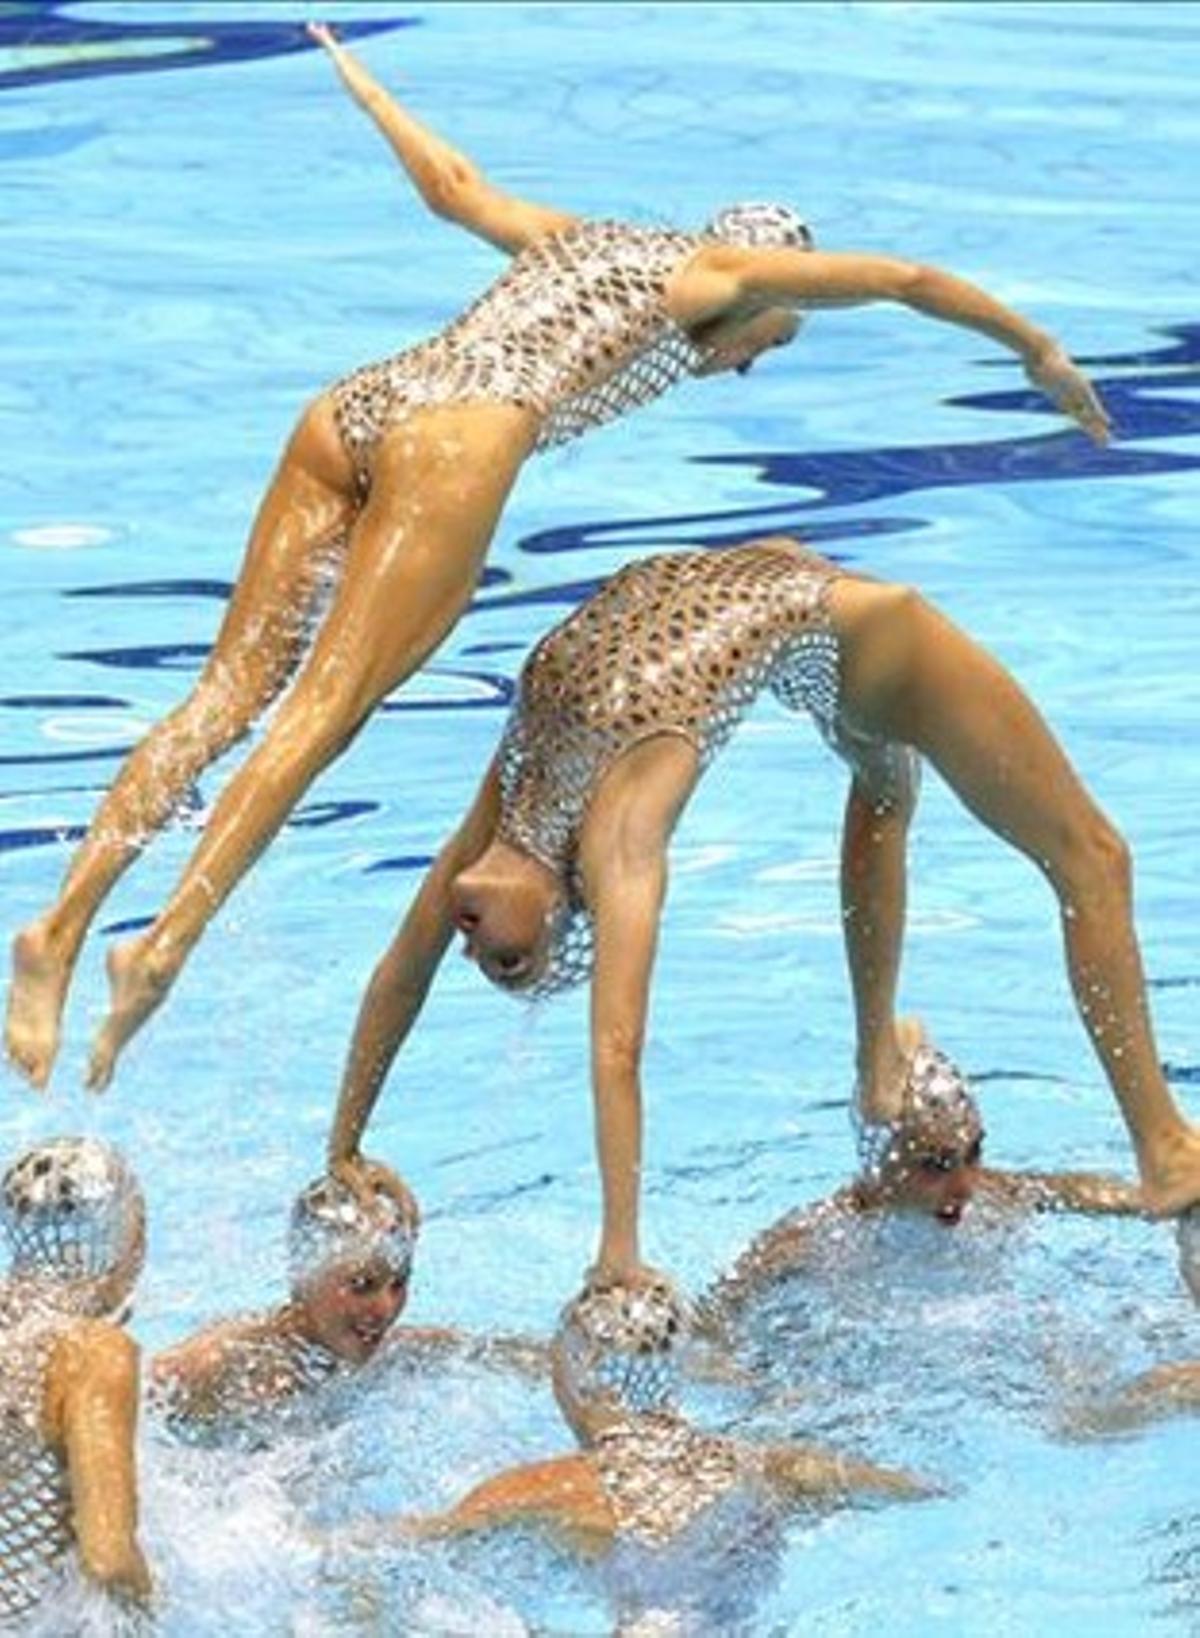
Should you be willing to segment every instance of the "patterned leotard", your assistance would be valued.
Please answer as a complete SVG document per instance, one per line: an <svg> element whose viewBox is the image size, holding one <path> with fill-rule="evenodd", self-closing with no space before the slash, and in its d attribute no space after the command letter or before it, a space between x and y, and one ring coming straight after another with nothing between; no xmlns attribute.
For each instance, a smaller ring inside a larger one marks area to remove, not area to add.
<svg viewBox="0 0 1200 1638"><path fill-rule="evenodd" d="M74 1543L70 1485L64 1457L47 1443L41 1426L46 1374L57 1343L72 1318L35 1303L14 1300L14 1294L0 1286L0 1629L29 1613L47 1595Z"/></svg>
<svg viewBox="0 0 1200 1638"><path fill-rule="evenodd" d="M752 1448L721 1437L703 1433L672 1412L657 1412L626 1418L605 1429L594 1440L592 1450L601 1484L613 1513L619 1536L659 1548L681 1534L692 1522L740 1486L754 1482L762 1473Z"/></svg>
<svg viewBox="0 0 1200 1638"><path fill-rule="evenodd" d="M434 337L385 360L362 367L335 384L332 392L338 427L364 490L368 487L374 451L383 433L419 409L450 403L489 401L531 408L543 417L536 445L540 450L562 442L655 398L699 364L706 355L666 313L665 292L670 275L702 246L699 236L601 221L583 222L534 241L514 258L509 267L460 317Z"/></svg>
<svg viewBox="0 0 1200 1638"><path fill-rule="evenodd" d="M274 1332L254 1323L240 1336L234 1329L221 1344L220 1382L210 1405L207 1395L201 1409L170 1376L152 1376L147 1401L150 1414L187 1442L225 1442L254 1445L285 1429L294 1417L303 1420L314 1391L345 1380L353 1374L330 1350L290 1331Z"/></svg>
<svg viewBox="0 0 1200 1638"><path fill-rule="evenodd" d="M538 643L521 672L516 699L500 747L501 813L496 834L548 866L563 882L576 913L558 932L549 989L585 977L589 959L588 917L579 902L573 860L589 799L611 763L641 741L665 733L684 737L706 767L764 687L792 709L808 711L825 737L838 744L839 646L828 615L828 588L838 573L833 565L792 542L774 540L722 551L669 554L639 561L618 572L591 599Z"/></svg>

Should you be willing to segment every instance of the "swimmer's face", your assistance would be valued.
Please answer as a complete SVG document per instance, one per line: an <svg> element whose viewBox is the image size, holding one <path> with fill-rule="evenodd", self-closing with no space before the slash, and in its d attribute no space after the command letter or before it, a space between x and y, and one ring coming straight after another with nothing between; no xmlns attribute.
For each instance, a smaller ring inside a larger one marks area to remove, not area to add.
<svg viewBox="0 0 1200 1638"><path fill-rule="evenodd" d="M464 952L495 985L520 992L536 982L545 969L549 955L554 919L562 900L561 888L552 871L535 859L497 839L475 863L456 877L451 887L451 910L456 927L464 934Z"/></svg>
<svg viewBox="0 0 1200 1638"><path fill-rule="evenodd" d="M794 339L800 327L800 320L791 308L770 307L732 324L722 324L707 347L705 361L695 373L702 375L730 372L746 374L761 355L773 349L786 346Z"/></svg>
<svg viewBox="0 0 1200 1638"><path fill-rule="evenodd" d="M313 1275L299 1296L313 1338L332 1353L351 1364L364 1364L372 1357L404 1308L408 1292L408 1274L381 1256L366 1256L327 1264Z"/></svg>
<svg viewBox="0 0 1200 1638"><path fill-rule="evenodd" d="M914 1123L902 1133L880 1167L880 1184L891 1205L926 1215L947 1226L957 1225L977 1187L982 1158L983 1132L979 1126L931 1122Z"/></svg>

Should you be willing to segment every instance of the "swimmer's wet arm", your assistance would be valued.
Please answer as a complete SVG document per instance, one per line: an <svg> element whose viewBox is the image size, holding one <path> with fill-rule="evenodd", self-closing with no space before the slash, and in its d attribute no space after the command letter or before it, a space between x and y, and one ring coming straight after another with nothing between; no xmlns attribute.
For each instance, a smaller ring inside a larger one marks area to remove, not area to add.
<svg viewBox="0 0 1200 1638"><path fill-rule="evenodd" d="M430 986L454 933L450 891L455 876L478 858L492 838L499 813L499 776L493 761L462 825L445 845L428 872L396 936L375 969L362 1002L347 1059L328 1146L328 1158L331 1168L359 1158L361 1141L393 1061L419 1015Z"/></svg>
<svg viewBox="0 0 1200 1638"><path fill-rule="evenodd" d="M139 1353L136 1344L116 1327L95 1321L81 1326L60 1344L52 1362L50 1420L65 1452L71 1489L74 1528L82 1567L90 1578L114 1593L142 1602L150 1598L153 1584L137 1539L137 1490L135 1442L138 1405Z"/></svg>
<svg viewBox="0 0 1200 1638"><path fill-rule="evenodd" d="M804 1265L811 1252L813 1234L818 1222L826 1215L830 1202L822 1202L808 1210L791 1214L758 1235L738 1257L733 1266L720 1276L698 1302L696 1325L701 1334L719 1333L727 1323L733 1321L757 1294Z"/></svg>
<svg viewBox="0 0 1200 1638"><path fill-rule="evenodd" d="M602 1226L594 1273L600 1280L634 1276L641 1265L639 1225L642 1152L641 1062L648 1014L650 983L667 880L665 852L659 849L622 858L618 849L592 874L592 899L595 927L595 954L591 994L591 1056L596 1144L602 1185Z"/></svg>
<svg viewBox="0 0 1200 1638"><path fill-rule="evenodd" d="M1140 1185L1114 1176L1084 1172L1062 1173L1010 1172L986 1168L981 1171L978 1187L981 1192L1015 1209L1035 1212L1117 1216L1142 1216L1146 1210Z"/></svg>
<svg viewBox="0 0 1200 1638"><path fill-rule="evenodd" d="M866 254L761 249L730 252L732 269L741 296L757 303L786 302L809 308L834 307L882 301L894 302L939 320L980 333L1019 355L1031 381L1098 443L1109 440L1110 421L1092 386L1055 339L975 284L943 269L884 256Z"/></svg>
<svg viewBox="0 0 1200 1638"><path fill-rule="evenodd" d="M427 1539L439 1539L523 1524L536 1524L571 1533L579 1541L612 1537L613 1517L590 1462L579 1454L528 1464L506 1471L476 1486L444 1513L419 1517L410 1516L394 1521L397 1533Z"/></svg>
<svg viewBox="0 0 1200 1638"><path fill-rule="evenodd" d="M1156 1367L1131 1381L1110 1399L1089 1402L1075 1408L1067 1419L1063 1431L1071 1438L1100 1437L1130 1432L1177 1415L1200 1413L1200 1363L1190 1361Z"/></svg>
<svg viewBox="0 0 1200 1638"><path fill-rule="evenodd" d="M394 1348L399 1352L411 1351L431 1360L453 1358L461 1359L495 1369L510 1370L536 1378L548 1375L550 1367L550 1345L538 1339L516 1335L478 1335L451 1328L409 1326L395 1332Z"/></svg>
<svg viewBox="0 0 1200 1638"><path fill-rule="evenodd" d="M763 1469L768 1482L784 1499L799 1505L812 1498L852 1498L858 1496L871 1496L886 1500L923 1500L945 1493L939 1487L901 1470L887 1468L817 1447L801 1445L777 1445L769 1448L764 1456Z"/></svg>
<svg viewBox="0 0 1200 1638"><path fill-rule="evenodd" d="M346 89L383 134L431 212L457 224L512 255L535 239L569 226L577 219L571 214L535 204L503 193L484 178L473 162L406 111L323 24L309 24L308 33L329 55Z"/></svg>

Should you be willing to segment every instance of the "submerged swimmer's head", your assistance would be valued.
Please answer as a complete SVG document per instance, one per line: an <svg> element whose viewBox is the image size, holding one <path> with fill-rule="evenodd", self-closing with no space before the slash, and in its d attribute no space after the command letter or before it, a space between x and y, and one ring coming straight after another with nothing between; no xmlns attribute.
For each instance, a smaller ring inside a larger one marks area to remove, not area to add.
<svg viewBox="0 0 1200 1638"><path fill-rule="evenodd" d="M808 250L814 247L814 237L807 223L791 206L776 202L749 202L737 202L718 211L704 229L706 234L723 242L749 248L792 248Z"/></svg>
<svg viewBox="0 0 1200 1638"><path fill-rule="evenodd" d="M677 1396L682 1357L689 1334L689 1320L683 1301L670 1282L660 1278L648 1285L635 1288L616 1286L601 1290L586 1289L563 1309L552 1347L553 1385L560 1408L577 1435L585 1441L600 1425L615 1418L671 1409Z"/></svg>
<svg viewBox="0 0 1200 1638"><path fill-rule="evenodd" d="M579 913L570 906L560 878L548 865L507 841L497 837L473 864L456 876L451 885L451 911L455 924L464 936L464 952L497 987L529 999L538 998L579 980L589 969L590 942L580 936L583 926Z"/></svg>
<svg viewBox="0 0 1200 1638"><path fill-rule="evenodd" d="M144 1258L145 1206L140 1184L121 1154L108 1144L90 1137L61 1137L38 1144L12 1163L0 1180L0 1229L11 1254L11 1277L36 1281L51 1294L60 1290L66 1303L80 1312L97 1315L115 1312L123 1306L140 1272Z"/></svg>
<svg viewBox="0 0 1200 1638"><path fill-rule="evenodd" d="M414 1197L396 1176L379 1169L376 1177L367 1166L362 1193L328 1174L306 1186L294 1204L287 1238L292 1299L301 1310L312 1338L341 1359L361 1365L373 1355L405 1306L420 1216Z"/></svg>
<svg viewBox="0 0 1200 1638"><path fill-rule="evenodd" d="M985 1134L979 1109L961 1072L943 1053L923 1044L912 1056L900 1119L860 1128L860 1160L863 1180L880 1192L890 1205L919 1212L951 1227L959 1222L977 1186Z"/></svg>

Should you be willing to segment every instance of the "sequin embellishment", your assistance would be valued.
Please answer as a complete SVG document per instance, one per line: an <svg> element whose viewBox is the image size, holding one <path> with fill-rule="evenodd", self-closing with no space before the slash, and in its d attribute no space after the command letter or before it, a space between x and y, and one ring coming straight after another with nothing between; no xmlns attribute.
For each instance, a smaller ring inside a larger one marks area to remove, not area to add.
<svg viewBox="0 0 1200 1638"><path fill-rule="evenodd" d="M526 662L500 749L501 813L497 834L552 869L567 887L568 909L560 917L548 972L534 989L540 995L582 980L590 970L590 921L574 880L574 853L589 798L608 766L640 741L664 733L680 735L695 747L703 768L709 764L763 688L770 688L785 706L809 713L828 742L837 745L839 646L827 610L827 590L837 572L832 565L788 541L770 541L727 550L663 555L636 562L613 576L595 596L541 640Z"/></svg>
<svg viewBox="0 0 1200 1638"><path fill-rule="evenodd" d="M514 258L507 270L458 318L436 336L383 361L364 366L336 383L332 390L337 424L365 491L376 444L385 431L418 410L440 404L487 401L532 408L544 417L535 447L546 449L653 400L696 367L705 354L665 312L664 293L670 274L701 247L696 235L603 222L584 222L534 241Z"/></svg>

